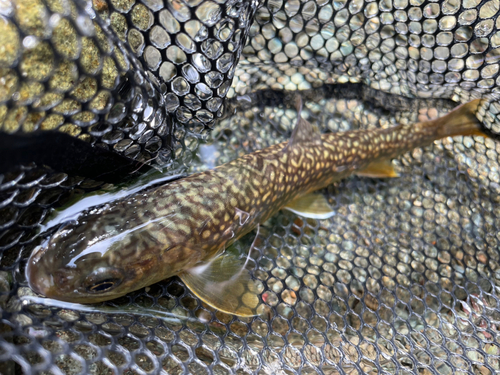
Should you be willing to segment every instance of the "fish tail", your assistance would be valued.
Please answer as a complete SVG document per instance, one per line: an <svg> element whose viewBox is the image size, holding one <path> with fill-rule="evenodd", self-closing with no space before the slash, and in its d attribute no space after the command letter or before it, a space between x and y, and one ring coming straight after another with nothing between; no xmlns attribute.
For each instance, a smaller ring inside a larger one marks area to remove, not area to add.
<svg viewBox="0 0 500 375"><path fill-rule="evenodd" d="M471 136L473 135L487 137L491 137L486 131L476 115L482 101L482 99L476 99L459 106L446 115L437 119L430 121L428 125L436 126L439 138L458 136Z"/></svg>

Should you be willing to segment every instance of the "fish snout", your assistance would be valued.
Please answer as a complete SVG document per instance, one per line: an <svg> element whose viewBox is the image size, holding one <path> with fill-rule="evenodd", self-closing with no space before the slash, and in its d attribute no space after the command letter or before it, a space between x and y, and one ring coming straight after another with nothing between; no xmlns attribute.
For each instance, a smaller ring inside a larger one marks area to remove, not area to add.
<svg viewBox="0 0 500 375"><path fill-rule="evenodd" d="M73 290L72 276L70 270L62 269L52 272L48 271L48 268L44 266L43 262L35 262L30 258L26 268L26 277L29 285L32 290L47 297L51 297L56 298L61 295L69 292Z"/></svg>
<svg viewBox="0 0 500 375"><path fill-rule="evenodd" d="M34 262L32 257L30 258L27 265L26 270L26 277L29 285L31 289L37 293L42 295L47 296L54 287L54 282L53 275L47 273L43 267L40 267L40 262Z"/></svg>

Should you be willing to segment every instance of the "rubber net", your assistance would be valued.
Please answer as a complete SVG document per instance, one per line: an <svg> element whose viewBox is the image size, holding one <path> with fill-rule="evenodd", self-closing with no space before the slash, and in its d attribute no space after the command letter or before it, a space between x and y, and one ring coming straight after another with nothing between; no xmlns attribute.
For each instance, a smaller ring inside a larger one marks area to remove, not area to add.
<svg viewBox="0 0 500 375"><path fill-rule="evenodd" d="M476 115L493 134L500 134L498 92L500 55L499 0L381 0L285 0L252 1L238 0L74 0L0 0L0 160L0 373L5 374L146 374L470 374L491 375L499 372L500 276L500 143L490 138L460 137L439 141L423 149L412 150L393 162L401 177L387 180L352 177L323 190L336 213L332 219L315 221L283 211L260 227L249 265L260 292L261 315L242 319L209 309L175 277L117 300L85 308L46 304L28 288L23 269L29 254L51 231L44 224L56 210L91 192L120 190L124 181L157 168L164 175L203 170L289 138L297 116L290 99L299 89L304 102L303 116L326 132L392 126L442 115L458 104L479 97L486 99ZM118 176L87 169L91 154L102 168L113 156L117 166L131 164ZM40 148L39 139L72 145L72 152L61 154L53 147ZM256 235L254 231L235 244L246 252Z"/></svg>

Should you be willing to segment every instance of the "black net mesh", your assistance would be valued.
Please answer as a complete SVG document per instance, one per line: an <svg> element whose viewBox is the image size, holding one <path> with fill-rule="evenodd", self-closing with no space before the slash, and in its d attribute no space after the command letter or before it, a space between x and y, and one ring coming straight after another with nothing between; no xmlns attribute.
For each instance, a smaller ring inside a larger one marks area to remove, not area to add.
<svg viewBox="0 0 500 375"><path fill-rule="evenodd" d="M0 1L0 140L2 145L0 187L0 372L4 374L33 373L56 374L168 373L219 374L494 374L500 372L500 303L499 198L500 186L499 143L491 139L460 137L440 141L427 148L413 150L393 162L401 177L389 180L352 177L323 191L337 213L332 219L315 221L283 211L261 226L252 254L252 275L256 280L263 306L261 316L243 319L212 310L197 299L176 277L99 306L101 312L44 305L23 297L35 296L25 281L24 268L28 255L52 231L45 224L55 209L66 207L89 192L121 190L120 182L130 178L130 169L119 178L85 169L86 160L65 155L65 167L55 158L46 163L42 156L56 152L51 147L34 154L36 139L71 141L74 153L79 155L91 144L93 153L106 152L134 161L133 170L145 164L169 172L202 170L287 139L297 119L288 99L299 89L305 103L304 116L327 131L394 126L444 114L460 102L476 97L490 98L477 115L493 133L500 133L496 95L500 56L499 1L451 0L436 2L415 0L351 1L268 1L264 3L217 0L95 0L91 2L56 0ZM252 232L236 245L247 250L257 233Z"/></svg>

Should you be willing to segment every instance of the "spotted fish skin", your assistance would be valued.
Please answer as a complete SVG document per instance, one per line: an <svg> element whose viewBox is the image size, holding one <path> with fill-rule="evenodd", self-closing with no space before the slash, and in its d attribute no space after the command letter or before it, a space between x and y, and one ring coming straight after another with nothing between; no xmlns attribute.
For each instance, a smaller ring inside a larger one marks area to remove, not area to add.
<svg viewBox="0 0 500 375"><path fill-rule="evenodd" d="M290 140L250 154L218 167L112 203L84 214L77 221L62 228L31 256L27 269L27 279L34 290L50 297L73 302L96 302L115 298L175 275L183 275L201 265L208 264L232 243L267 220L291 202L354 173L391 176L391 170L382 171L374 167L414 148L427 145L436 139L456 135L481 134L480 126L474 114L479 102L475 101L460 107L440 119L409 125L401 125L388 129L362 130L320 135L308 122L300 118ZM211 293L183 278L191 290L209 304L221 309L224 302L214 302L215 296L206 296ZM251 312L256 306L255 298L250 298ZM238 314L235 307L227 307L225 311ZM203 275L203 266L196 271Z"/></svg>

